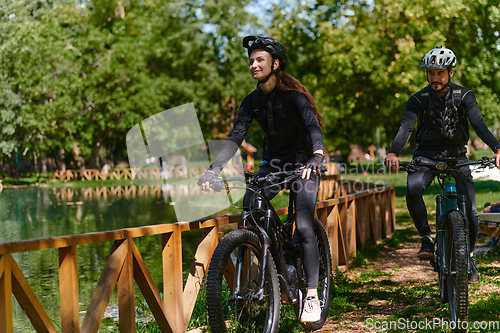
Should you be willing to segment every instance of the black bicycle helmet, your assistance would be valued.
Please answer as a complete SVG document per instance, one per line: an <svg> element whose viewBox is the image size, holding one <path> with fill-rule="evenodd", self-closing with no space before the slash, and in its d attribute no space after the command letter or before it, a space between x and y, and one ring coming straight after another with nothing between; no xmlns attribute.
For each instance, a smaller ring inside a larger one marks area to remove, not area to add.
<svg viewBox="0 0 500 333"><path fill-rule="evenodd" d="M284 45L274 39L270 37L252 36L246 36L243 40L243 47L247 48L248 52L248 57L250 57L252 52L257 49L264 50L270 53L273 59L273 64L275 59L279 60L280 64L279 68L276 70L272 69L270 74L264 79L258 82L261 83L265 83L272 75L285 70L288 61L288 57Z"/></svg>

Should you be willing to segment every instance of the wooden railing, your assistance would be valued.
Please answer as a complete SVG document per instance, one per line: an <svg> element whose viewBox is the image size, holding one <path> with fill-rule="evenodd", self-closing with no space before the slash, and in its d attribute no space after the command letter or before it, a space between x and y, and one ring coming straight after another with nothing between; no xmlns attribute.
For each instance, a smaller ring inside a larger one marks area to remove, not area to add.
<svg viewBox="0 0 500 333"><path fill-rule="evenodd" d="M198 177L206 171L207 167L195 167L173 166L165 169L155 168L120 168L104 170L105 169L89 169L73 170L67 169L63 171L61 170L56 170L52 178L60 181L81 180L105 180L110 179L123 180L146 179L158 180L163 179L167 179L177 177L185 178L192 177ZM338 167L336 163L327 163L329 170L326 174L331 175L338 174ZM230 174L238 174L239 170L230 165L224 170Z"/></svg>
<svg viewBox="0 0 500 333"><path fill-rule="evenodd" d="M479 232L493 237L499 237L500 235L500 213L479 213Z"/></svg>
<svg viewBox="0 0 500 333"><path fill-rule="evenodd" d="M162 332L186 332L212 253L220 240L220 226L239 223L241 215L232 215L196 221L157 225L111 231L15 242L0 244L0 332L13 332L12 294L14 295L30 320L37 332L58 332L11 254L15 253L57 248L59 252L59 275L61 332L97 332L115 286L117 286L120 332L135 332L134 278ZM371 240L377 242L390 236L395 230L394 186L371 187L373 188L318 202L316 212L327 231L331 247L333 268L345 270L356 250ZM87 311L80 326L77 263L77 249L79 245L106 242L113 241L110 254L103 269ZM163 300L134 242L135 238L162 234L163 284ZM203 229L203 234L193 258L182 258L182 233L193 229ZM353 189L346 183L340 186L332 183L340 183L334 175L323 186L323 194L348 192ZM182 263L192 261L192 268L184 285ZM277 209L278 215L286 214L286 208Z"/></svg>

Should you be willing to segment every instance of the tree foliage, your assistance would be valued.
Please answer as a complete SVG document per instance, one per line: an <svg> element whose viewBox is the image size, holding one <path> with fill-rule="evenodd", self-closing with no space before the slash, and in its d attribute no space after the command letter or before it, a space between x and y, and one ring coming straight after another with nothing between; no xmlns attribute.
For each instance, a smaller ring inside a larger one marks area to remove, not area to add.
<svg viewBox="0 0 500 333"><path fill-rule="evenodd" d="M240 36L226 37L250 21L243 9L247 1L133 1L95 0L86 6L76 1L53 1L50 5L44 1L26 0L5 4L1 7L2 40L1 66L2 122L3 140L0 145L5 155L18 150L30 152L32 157L54 157L64 167L67 162L72 167L98 167L108 161L126 159L125 136L128 130L143 119L162 111L185 103L194 102L205 130L216 129L221 133L227 133L229 124L226 120L236 108L231 106L241 99L250 86L243 79L247 61L242 55ZM36 13L28 15L29 7L40 8Z"/></svg>
<svg viewBox="0 0 500 333"><path fill-rule="evenodd" d="M379 147L390 144L399 126L407 99L427 84L424 71L419 67L426 52L440 44L453 49L459 60L454 81L473 90L489 125L497 125L500 118L498 74L499 55L498 18L500 6L494 1L442 0L409 1L380 0L376 1L355 0L341 1L322 0L309 5L300 1L282 20L284 6L275 16L282 25L274 29L276 34L293 46L292 52L303 54L296 57L300 67L299 76L313 92L326 122L325 140L331 149L340 149L345 153L352 143L364 146L375 144Z"/></svg>
<svg viewBox="0 0 500 333"><path fill-rule="evenodd" d="M386 146L391 142L399 126L406 101L410 95L426 85L424 72L419 67L424 53L438 45L449 47L458 55L458 65L454 81L474 90L488 125L496 129L500 121L499 38L500 6L494 0L426 0L418 2L407 0L315 0L281 0L274 2L271 11L260 16L270 18L266 28L257 24L258 17L246 9L260 4L258 0L172 0L97 0L89 1L67 0L0 0L0 155L3 162L13 163L16 154L23 159L33 161L38 171L47 157L56 160L59 168L98 167L106 163L126 160L125 135L130 128L144 119L166 109L190 102L194 102L205 138L225 138L236 116L240 101L256 87L248 72L248 60L240 42L245 34L258 34L263 29L286 45L290 59L287 71L302 81L312 93L325 120L325 143L329 151L340 150L346 154L351 144ZM258 146L262 138L254 126L249 135L251 143Z"/></svg>

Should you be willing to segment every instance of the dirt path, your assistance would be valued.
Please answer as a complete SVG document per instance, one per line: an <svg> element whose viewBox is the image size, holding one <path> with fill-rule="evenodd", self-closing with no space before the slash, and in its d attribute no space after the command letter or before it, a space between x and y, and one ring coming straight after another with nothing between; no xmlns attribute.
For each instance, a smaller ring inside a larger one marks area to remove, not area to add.
<svg viewBox="0 0 500 333"><path fill-rule="evenodd" d="M336 276L334 284L334 299L331 304L330 312L331 316L320 332L378 332L373 323L383 324L400 322L398 320L418 322L437 319L448 320L448 304L440 304L437 274L427 261L421 261L416 256L420 246L418 237L416 233L405 238L402 245L395 247L385 247L378 257L359 268L352 268L347 271ZM493 258L482 257L485 253L490 251L487 238L476 244L475 254L479 261L478 268L481 274L481 282L477 285L469 285L469 320L494 320L499 322L498 307L500 303L495 300L500 292L500 263L497 258L498 250L494 250ZM391 331L421 332L421 329L399 329ZM441 332L435 329L431 332Z"/></svg>
<svg viewBox="0 0 500 333"><path fill-rule="evenodd" d="M402 303L398 300L404 299L408 290L429 287L434 284L437 294L436 274L430 266L428 261L421 261L415 256L419 248L419 243L408 243L396 248L386 247L377 260L373 261L372 265L364 268L354 268L343 274L352 281L362 280L358 289L355 282L350 294L370 294L365 300L372 298L365 307L360 307L352 311L340 314L338 318L328 320L321 332L372 332L376 329L371 329L366 319L371 318L381 320L397 317L401 312L411 307L421 307L436 298L423 295L412 304ZM383 289L380 293L373 292L376 289Z"/></svg>

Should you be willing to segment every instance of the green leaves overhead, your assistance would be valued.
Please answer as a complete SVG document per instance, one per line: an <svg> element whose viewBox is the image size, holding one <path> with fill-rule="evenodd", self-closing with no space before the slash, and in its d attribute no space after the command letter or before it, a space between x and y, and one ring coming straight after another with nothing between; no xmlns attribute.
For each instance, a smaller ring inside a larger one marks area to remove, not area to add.
<svg viewBox="0 0 500 333"><path fill-rule="evenodd" d="M325 0L315 2L304 11L300 6L305 2L296 1L296 10L277 10L275 16L282 24L271 30L285 40L302 41L290 51L307 55L294 57L298 75L313 93L326 122L325 138L330 150L337 149L347 152L351 143L366 147L371 144L382 146L390 144L398 129L407 99L427 84L424 71L419 67L426 52L438 45L443 45L454 50L458 58L457 72L452 80L474 90L487 122L492 125L500 119L498 71L500 42L498 26L499 4L494 1L439 0L413 1L406 0L354 1L333 1ZM287 18L283 20L283 12L288 12ZM303 42L304 37L313 38L309 41ZM313 31L305 34L306 27Z"/></svg>
<svg viewBox="0 0 500 333"><path fill-rule="evenodd" d="M417 2L408 0L344 1L321 0L313 1L285 0L274 1L269 12L253 15L262 3L256 0L172 0L102 0L86 1L0 0L0 154L5 162L16 151L27 159L39 160L43 157L51 157L70 167L79 167L83 161L87 167L97 167L108 161L126 160L125 135L130 128L144 119L164 110L190 102L195 104L205 138L226 138L242 99L255 88L255 83L248 73L248 60L241 44L242 35L266 33L281 41L287 48L290 60L286 70L302 81L312 93L325 120L327 151L341 150L347 152L350 144L388 146L399 127L407 98L426 85L424 70L419 68L423 55L438 44L449 47L457 54L458 63L454 81L474 90L488 125L497 130L500 119L500 41L499 37L500 7L495 0L426 0ZM260 146L261 136L254 127L249 134L251 143ZM269 17L266 28L256 24L263 17Z"/></svg>
<svg viewBox="0 0 500 333"><path fill-rule="evenodd" d="M88 167L96 167L108 160L122 160L127 158L124 146L126 132L138 122L161 111L186 103L194 102L209 138L211 128L227 134L228 125L224 118L217 117L237 95L238 104L245 94L243 90L250 85L243 83L241 72L247 72L247 61L243 56L240 36L225 37L249 22L245 9L246 1L137 1L96 0L82 3L78 1L53 1L51 6L42 1L26 0L0 3L0 37L3 41L0 53L1 94L14 98L17 102L5 102L22 122L4 116L4 138L5 153L28 147L36 154L51 156L76 168L76 161L84 159Z"/></svg>

